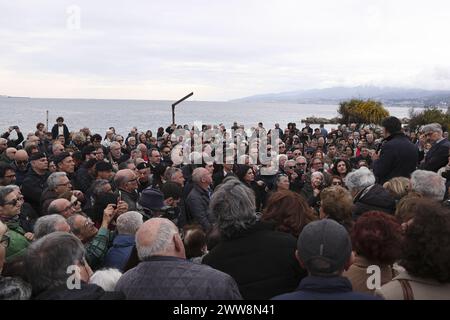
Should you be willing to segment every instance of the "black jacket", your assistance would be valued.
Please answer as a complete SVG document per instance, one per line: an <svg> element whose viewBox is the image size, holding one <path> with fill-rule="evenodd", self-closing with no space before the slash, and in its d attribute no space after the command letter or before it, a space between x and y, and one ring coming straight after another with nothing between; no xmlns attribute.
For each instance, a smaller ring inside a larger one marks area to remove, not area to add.
<svg viewBox="0 0 450 320"><path fill-rule="evenodd" d="M16 148L24 141L24 137L22 133L20 131L16 133L18 138L17 140L9 140L10 132L6 131L1 137L2 138L4 138L8 140L7 145L8 147L12 147Z"/></svg>
<svg viewBox="0 0 450 320"><path fill-rule="evenodd" d="M65 140L65 144L68 145L70 141L69 142L70 137L70 133L68 128L65 123L64 125L63 123L63 129ZM52 129L52 136L53 140L57 139L58 135L59 135L58 124L55 124Z"/></svg>
<svg viewBox="0 0 450 320"><path fill-rule="evenodd" d="M354 200L353 219L355 220L361 215L366 212L375 210L385 212L389 214L394 214L396 206L395 199L390 195L388 191L378 184L376 184L366 188L357 194Z"/></svg>
<svg viewBox="0 0 450 320"><path fill-rule="evenodd" d="M209 214L209 208L210 198L207 190L205 190L196 185L195 184L192 190L186 199L186 207L188 219L191 219L190 223L199 223L206 232L211 228L211 222Z"/></svg>
<svg viewBox="0 0 450 320"><path fill-rule="evenodd" d="M92 184L95 180L95 178L90 174L88 170L85 166L85 164L84 164L75 172L74 183L75 189L81 191L85 194L87 193Z"/></svg>
<svg viewBox="0 0 450 320"><path fill-rule="evenodd" d="M420 169L425 170L437 172L441 168L446 166L448 162L450 143L446 138L438 143L435 143L432 147L427 153L425 157L425 161L419 167ZM424 157L422 152L419 159Z"/></svg>
<svg viewBox="0 0 450 320"><path fill-rule="evenodd" d="M300 268L299 264L295 257L295 252L297 245L296 238L287 233L275 231L272 224L263 222L259 222L240 236L230 240L223 240L208 253L203 259L202 263L209 265L232 276L238 284L241 293L244 299L268 299L282 293L294 291L301 279L306 275L306 271Z"/></svg>
<svg viewBox="0 0 450 320"><path fill-rule="evenodd" d="M49 175L48 172L42 176L37 174L31 167L24 179L21 190L26 202L28 202L39 215L41 215L40 205L41 195L47 186L46 182Z"/></svg>
<svg viewBox="0 0 450 320"><path fill-rule="evenodd" d="M381 148L381 151L379 159L373 162L373 171L378 183L382 184L394 177L405 177L409 178L412 172L415 171L418 161L418 148L413 144L410 141L403 133L397 133L386 138Z"/></svg>

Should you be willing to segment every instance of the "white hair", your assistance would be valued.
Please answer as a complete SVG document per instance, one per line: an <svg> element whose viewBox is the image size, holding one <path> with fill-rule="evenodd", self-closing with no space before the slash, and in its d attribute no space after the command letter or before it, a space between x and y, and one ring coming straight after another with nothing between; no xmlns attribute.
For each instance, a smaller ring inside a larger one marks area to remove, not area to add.
<svg viewBox="0 0 450 320"><path fill-rule="evenodd" d="M315 177L316 176L318 176L322 178L322 180L324 180L324 176L323 173L320 172L320 171L316 171L311 174L311 179Z"/></svg>
<svg viewBox="0 0 450 320"><path fill-rule="evenodd" d="M140 242L138 237L136 235L136 247L139 259L144 260L153 256L163 253L169 249L172 244L172 239L175 234L178 233L178 230L170 220L163 219L155 236L153 241L148 245L144 245Z"/></svg>
<svg viewBox="0 0 450 320"><path fill-rule="evenodd" d="M46 235L54 232L57 231L57 226L66 222L66 219L62 216L58 214L50 214L48 215L42 216L36 220L33 231L34 231L34 239L36 240Z"/></svg>
<svg viewBox="0 0 450 320"><path fill-rule="evenodd" d="M200 184L203 177L205 176L206 172L204 168L203 167L199 167L199 168L194 169L192 175L192 181L196 184Z"/></svg>
<svg viewBox="0 0 450 320"><path fill-rule="evenodd" d="M446 179L434 172L430 171L421 170L417 170L412 173L411 178L411 182L412 190L417 192L421 194L425 197L433 199L433 200L442 201L444 198L446 190Z"/></svg>
<svg viewBox="0 0 450 320"><path fill-rule="evenodd" d="M51 174L50 175L47 179L47 181L48 189L53 191L54 190L55 190L59 183L60 179L67 176L65 172L55 172Z"/></svg>
<svg viewBox="0 0 450 320"><path fill-rule="evenodd" d="M105 291L110 292L115 291L115 289L116 285L120 278L121 278L122 274L119 270L111 268L107 269L104 269L96 271L90 278L89 281L90 284L95 284L99 286Z"/></svg>
<svg viewBox="0 0 450 320"><path fill-rule="evenodd" d="M143 223L143 218L142 214L136 211L129 211L125 213L120 215L117 219L116 226L118 233L118 234L125 235L135 235L136 232Z"/></svg>
<svg viewBox="0 0 450 320"><path fill-rule="evenodd" d="M430 123L432 124L428 124L423 126L422 125L421 132L425 133L434 132L438 132L441 134L443 133L442 126L438 123Z"/></svg>
<svg viewBox="0 0 450 320"><path fill-rule="evenodd" d="M356 192L358 192L365 188L375 184L376 180L374 175L368 168L364 167L361 168L350 173L345 177L345 184L348 188L351 193Z"/></svg>

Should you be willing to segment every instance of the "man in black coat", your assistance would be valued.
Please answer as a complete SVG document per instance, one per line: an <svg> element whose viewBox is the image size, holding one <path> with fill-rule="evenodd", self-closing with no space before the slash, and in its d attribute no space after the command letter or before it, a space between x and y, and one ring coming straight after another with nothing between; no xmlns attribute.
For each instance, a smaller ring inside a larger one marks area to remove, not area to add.
<svg viewBox="0 0 450 320"><path fill-rule="evenodd" d="M295 258L296 240L291 234L275 231L272 223L258 221L255 211L255 199L253 191L237 179L232 178L218 187L211 198L211 213L217 221L221 236L221 241L203 258L202 262L233 277L236 281L243 298L254 300L268 299L282 293L294 291L302 277L306 276L306 271L301 268Z"/></svg>
<svg viewBox="0 0 450 320"><path fill-rule="evenodd" d="M389 117L383 120L382 124L384 131L384 139L379 152L372 155L373 165L373 171L378 183L382 184L394 177L405 177L409 178L411 174L416 168L418 160L418 149L404 134L401 130L401 123L399 119L395 117Z"/></svg>
<svg viewBox="0 0 450 320"><path fill-rule="evenodd" d="M49 175L48 168L48 161L46 155L42 153L35 153L30 156L31 167L25 177L22 186L21 190L26 202L28 202L39 215L41 212L40 202L42 193L47 186L47 179Z"/></svg>
<svg viewBox="0 0 450 320"><path fill-rule="evenodd" d="M207 169L203 168L197 168L193 170L192 179L194 186L192 190L186 199L187 216L193 220L188 222L192 223L196 223L200 224L205 232L210 231L212 224L211 218L209 216L210 190L209 186L211 185L212 181L212 175Z"/></svg>
<svg viewBox="0 0 450 320"><path fill-rule="evenodd" d="M7 143L8 147L12 147L16 148L24 141L24 137L18 126L11 126L13 127L9 127L8 131L4 133L1 137L2 138L6 139L9 141ZM15 140L10 140L8 139L10 135L10 133L14 130L15 130L17 134L17 139Z"/></svg>
<svg viewBox="0 0 450 320"><path fill-rule="evenodd" d="M425 170L437 172L441 168L446 166L448 162L450 146L450 141L443 137L443 133L441 125L437 123L434 123L426 125L422 128L422 132L426 138L426 141L432 144L432 146L425 156L423 151L421 150L419 154L419 161L425 158L423 162L419 166L420 169Z"/></svg>

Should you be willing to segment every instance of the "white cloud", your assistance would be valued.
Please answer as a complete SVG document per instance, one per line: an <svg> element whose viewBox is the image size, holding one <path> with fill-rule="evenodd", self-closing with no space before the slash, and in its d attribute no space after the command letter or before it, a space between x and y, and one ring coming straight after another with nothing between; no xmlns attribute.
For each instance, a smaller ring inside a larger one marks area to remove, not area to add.
<svg viewBox="0 0 450 320"><path fill-rule="evenodd" d="M65 97L174 99L186 92L194 91L198 100L225 100L258 93L292 90L339 85L353 85L366 84L412 86L441 89L450 89L448 53L450 45L446 39L450 21L446 15L450 7L446 1L369 0L316 1L272 0L222 1L191 0L114 2L110 1L42 1L19 1L1 3L0 38L3 47L0 53L0 83L5 94L47 97ZM80 30L71 30L66 27L68 16L65 9L71 5L77 5L81 9Z"/></svg>

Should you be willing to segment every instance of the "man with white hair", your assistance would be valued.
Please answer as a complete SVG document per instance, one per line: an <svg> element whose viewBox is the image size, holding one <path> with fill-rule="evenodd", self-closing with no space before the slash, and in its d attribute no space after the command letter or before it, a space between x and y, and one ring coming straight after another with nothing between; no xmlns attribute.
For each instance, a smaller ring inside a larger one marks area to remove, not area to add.
<svg viewBox="0 0 450 320"><path fill-rule="evenodd" d="M389 192L380 185L375 183L375 176L368 168L363 167L348 174L345 179L345 184L354 198L353 219L356 220L359 216L368 211L382 211L390 214L394 213L396 204Z"/></svg>
<svg viewBox="0 0 450 320"><path fill-rule="evenodd" d="M241 293L244 299L255 300L267 300L280 293L293 291L306 273L296 262L294 254L296 246L296 238L289 233L275 231L272 224L259 219L255 212L255 196L252 190L246 186L236 178L229 178L217 188L212 197L210 206L211 212L217 222L217 226L222 240L203 258L202 262L233 277L238 284Z"/></svg>
<svg viewBox="0 0 450 320"><path fill-rule="evenodd" d="M412 190L420 194L425 197L441 202L444 200L446 189L446 179L436 173L431 171L421 170L415 170L411 176L411 186Z"/></svg>
<svg viewBox="0 0 450 320"><path fill-rule="evenodd" d="M10 147L6 149L6 150L0 157L0 164L2 163L10 165L13 163L17 149L12 147Z"/></svg>
<svg viewBox="0 0 450 320"><path fill-rule="evenodd" d="M211 227L211 223L209 215L210 191L210 186L212 182L212 174L206 169L201 167L194 169L192 175L192 179L194 186L192 190L186 199L186 206L188 219L192 223L199 223L206 233Z"/></svg>
<svg viewBox="0 0 450 320"><path fill-rule="evenodd" d="M64 218L68 218L74 215L76 212L74 205L68 200L64 198L60 198L52 201L49 205L47 210L47 214L53 215L55 214L63 216Z"/></svg>
<svg viewBox="0 0 450 320"><path fill-rule="evenodd" d="M34 227L34 240L38 240L48 234L59 231L66 232L70 232L70 227L66 221L64 217L58 214L53 214L49 215L43 216L36 220Z"/></svg>
<svg viewBox="0 0 450 320"><path fill-rule="evenodd" d="M41 196L41 215L46 215L48 211L48 207L53 200L60 198L62 194L72 191L72 185L70 181L65 172L53 172L47 179L47 188L43 192Z"/></svg>
<svg viewBox="0 0 450 320"><path fill-rule="evenodd" d="M122 200L126 202L130 210L137 210L137 203L139 199L138 187L139 187L138 181L138 177L134 171L130 169L122 169L124 170L119 170L116 174L114 178L114 182L119 191L120 196Z"/></svg>
<svg viewBox="0 0 450 320"><path fill-rule="evenodd" d="M141 262L134 268L125 273L120 279L115 289L125 294L126 299L167 300L233 300L242 299L235 281L229 275L204 265L194 263L186 259L184 245L177 228L170 220L161 218L152 218L141 226L136 234L136 246L138 255Z"/></svg>
<svg viewBox="0 0 450 320"><path fill-rule="evenodd" d="M28 170L29 161L29 157L26 151L24 150L18 150L15 155L13 166L15 170L16 174L16 185L21 186L26 174Z"/></svg>
<svg viewBox="0 0 450 320"><path fill-rule="evenodd" d="M443 133L441 125L437 123L432 123L422 127L421 132L425 137L426 141L432 145L431 149L427 152L425 156L423 150L420 151L419 156L419 161L424 159L423 163L420 164L419 169L437 172L440 168L445 166L448 162L449 153L450 147L450 141L443 137Z"/></svg>
<svg viewBox="0 0 450 320"><path fill-rule="evenodd" d="M112 246L107 253L104 260L104 267L111 268L115 268L123 272L135 244L135 235L140 226L143 224L143 217L141 213L134 211L128 211L117 218L116 224L117 236L114 238Z"/></svg>

